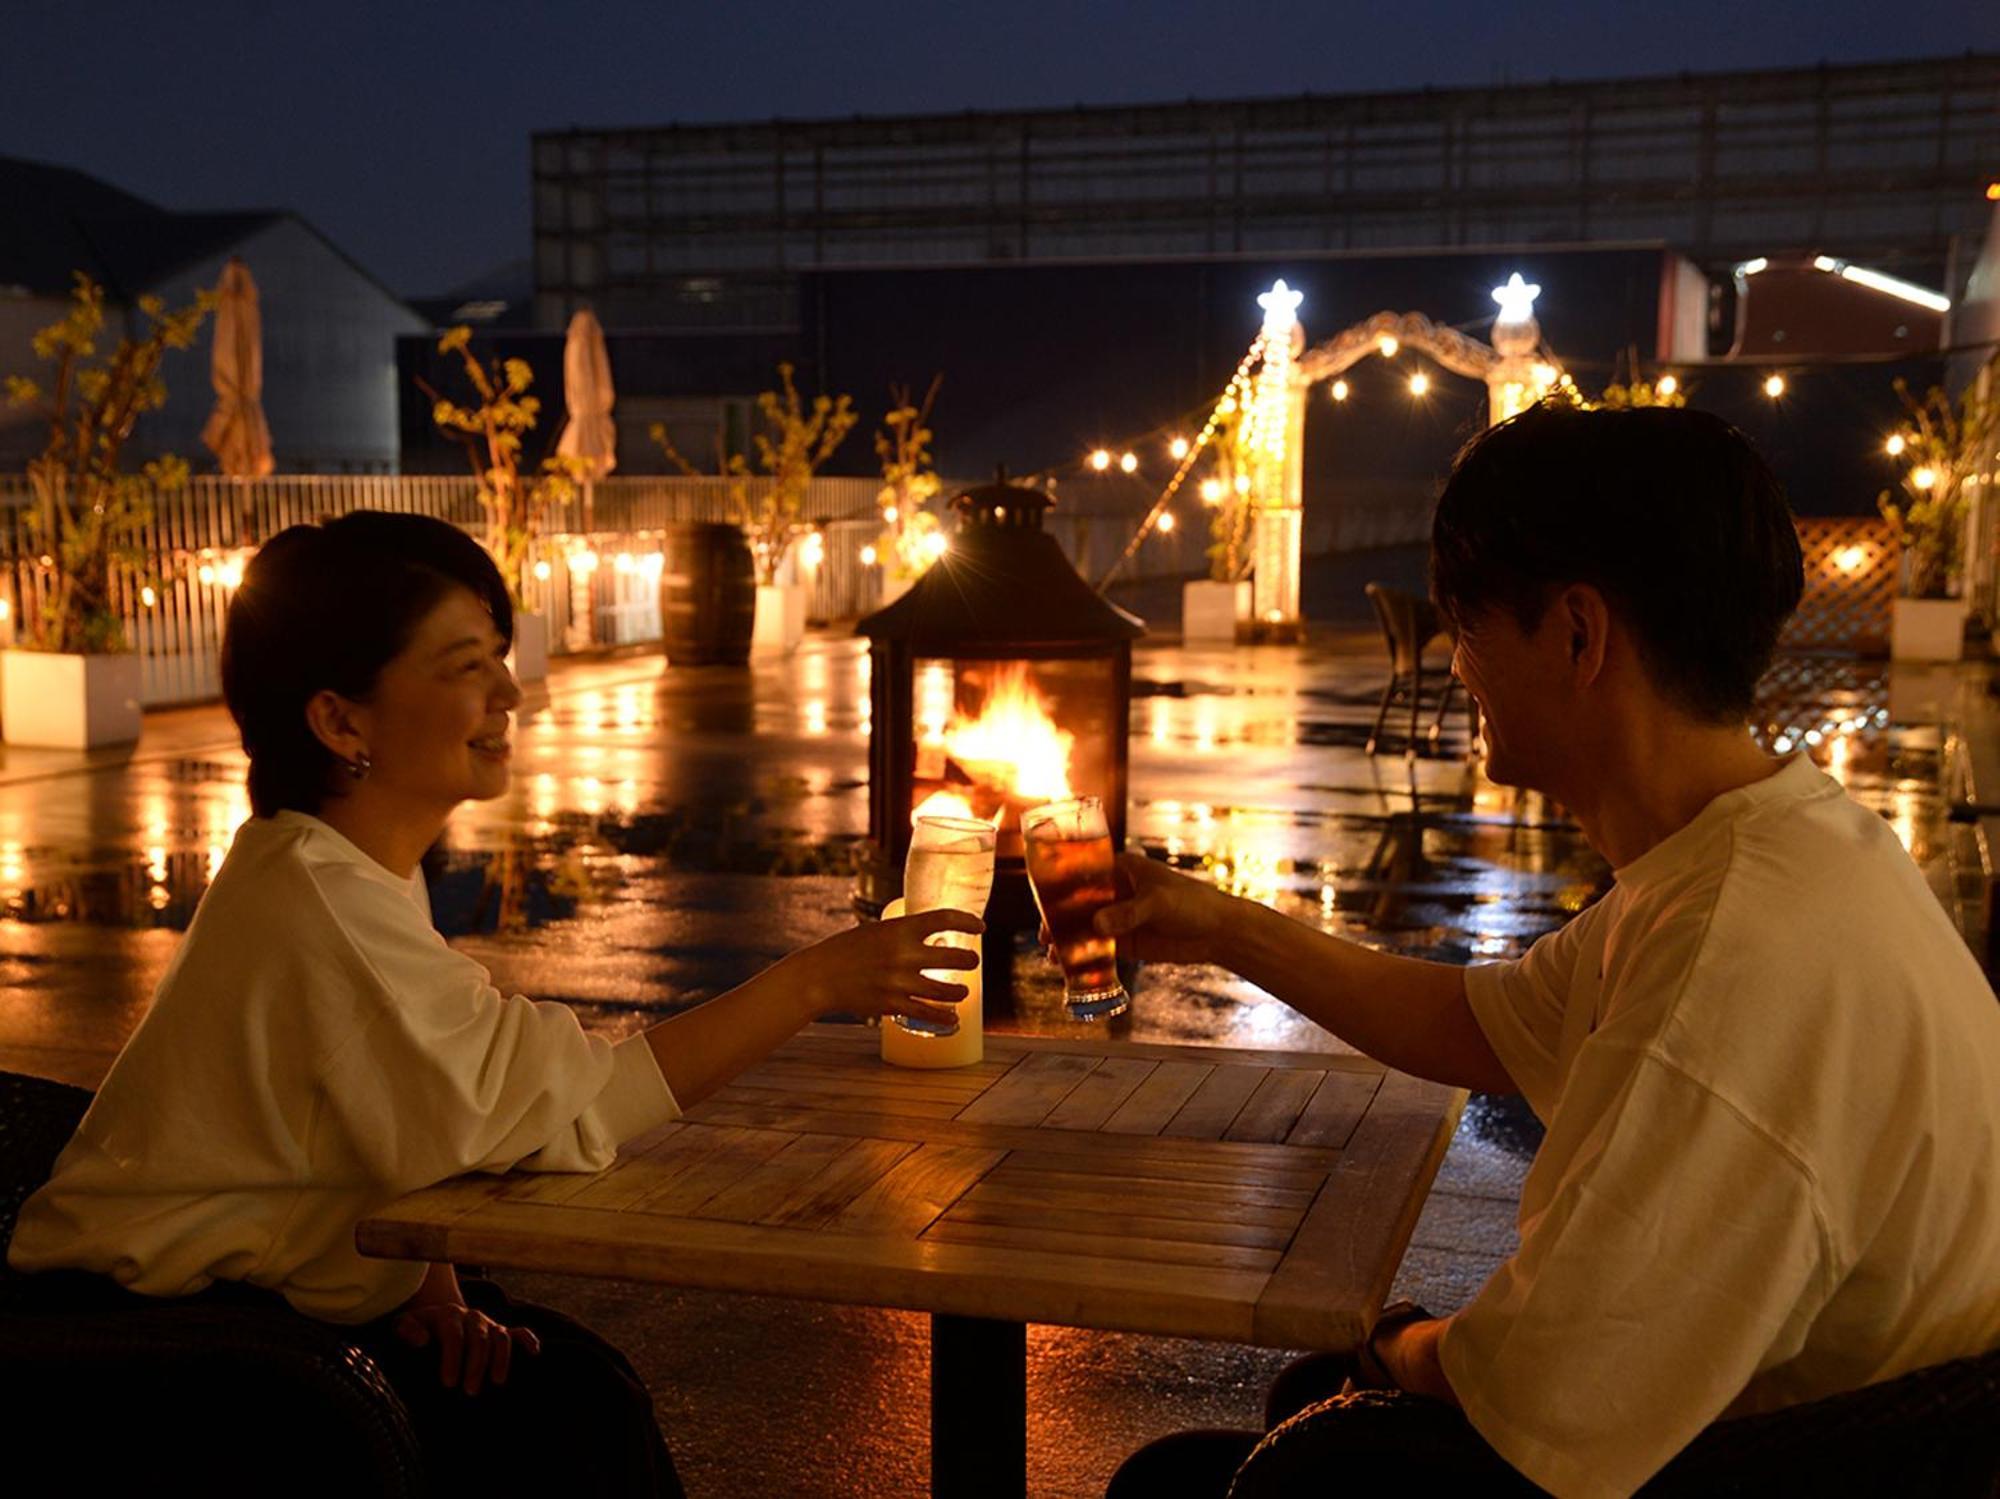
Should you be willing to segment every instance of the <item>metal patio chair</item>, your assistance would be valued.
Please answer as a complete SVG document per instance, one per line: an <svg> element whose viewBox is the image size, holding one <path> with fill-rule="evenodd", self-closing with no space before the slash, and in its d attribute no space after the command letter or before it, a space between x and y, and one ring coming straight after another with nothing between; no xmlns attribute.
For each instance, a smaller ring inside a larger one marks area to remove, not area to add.
<svg viewBox="0 0 2000 1499"><path fill-rule="evenodd" d="M1388 713L1399 693L1408 693L1409 723L1405 747L1406 757L1416 756L1425 671L1423 655L1426 646L1445 630L1436 607L1427 599L1371 581L1364 588L1379 620L1390 658L1391 674L1364 749L1370 755L1376 754ZM1447 670L1445 682L1427 738L1433 747L1441 736L1443 723L1454 692L1463 692L1463 684ZM1477 709L1468 692L1466 696L1468 759L1474 752L1478 736Z"/></svg>
<svg viewBox="0 0 2000 1499"><path fill-rule="evenodd" d="M58 1460L73 1492L96 1492L112 1481L156 1487L178 1476L209 1492L255 1492L276 1484L293 1494L376 1496L416 1499L428 1492L423 1456L404 1404L371 1358L333 1326L298 1314L273 1293L226 1281L193 1298L159 1299L136 1296L104 1277L75 1273L18 1274L0 1261L0 1408L8 1412L15 1465L49 1473ZM10 1242L24 1200L44 1182L92 1100L88 1089L0 1070L0 1247Z"/></svg>

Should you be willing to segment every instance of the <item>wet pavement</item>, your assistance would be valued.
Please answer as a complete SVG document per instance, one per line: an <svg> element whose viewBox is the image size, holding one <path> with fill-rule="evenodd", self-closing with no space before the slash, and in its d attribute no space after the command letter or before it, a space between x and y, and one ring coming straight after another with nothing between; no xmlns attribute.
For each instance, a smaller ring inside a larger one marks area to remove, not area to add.
<svg viewBox="0 0 2000 1499"><path fill-rule="evenodd" d="M848 871L866 833L867 657L857 642L822 632L791 657L758 658L751 670L667 669L647 654L563 664L520 713L514 787L504 799L461 810L429 869L439 925L507 988L574 1004L589 1026L617 1036L730 987L789 949L853 921ZM1514 956L1601 893L1609 873L1556 806L1489 783L1463 756L1465 717L1454 710L1435 753L1364 755L1383 672L1380 641L1359 629L1322 629L1303 646L1202 650L1143 643L1135 656L1129 838L1142 848L1322 928L1390 950L1459 962ZM243 760L220 708L154 713L137 753L86 757L7 751L0 782L0 1065L94 1084L138 1017L246 807ZM627 1349L652 1386L693 1494L904 1494L923 1490L926 1420L924 1322L899 1314L538 1276L502 1275L510 1289L584 1315ZM1282 1354L1168 1340L1037 1328L1031 1336L1031 1476L1035 1494L1096 1494L1124 1451L1180 1425L1251 1422ZM1892 675L1883 663L1787 659L1767 683L1761 732L1768 744L1806 747L1892 823L1948 901L1953 879L1939 768L1960 673ZM1539 1132L1516 1102L1475 1098L1414 1237L1397 1289L1442 1312L1463 1303L1512 1244L1514 1201ZM1114 1033L1138 1039L1339 1050L1339 1043L1257 989L1217 970L1145 967ZM1021 952L1014 1015L989 1023L1041 1033L1068 1029L1053 968Z"/></svg>

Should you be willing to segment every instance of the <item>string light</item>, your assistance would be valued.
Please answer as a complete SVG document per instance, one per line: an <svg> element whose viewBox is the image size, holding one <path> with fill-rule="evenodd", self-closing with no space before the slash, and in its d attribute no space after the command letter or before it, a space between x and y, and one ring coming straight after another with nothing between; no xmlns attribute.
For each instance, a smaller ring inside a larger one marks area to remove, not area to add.
<svg viewBox="0 0 2000 1499"><path fill-rule="evenodd" d="M1774 399L1782 397L1786 390L1786 380L1782 375L1773 374L1764 381L1762 388L1767 397Z"/></svg>
<svg viewBox="0 0 2000 1499"><path fill-rule="evenodd" d="M1189 451L1189 444L1186 438L1178 435L1170 441L1168 450L1171 458L1178 461L1186 457Z"/></svg>
<svg viewBox="0 0 2000 1499"><path fill-rule="evenodd" d="M1934 487L1937 481L1937 472L1929 466L1921 466L1911 472L1910 481L1913 487L1919 490L1928 490Z"/></svg>
<svg viewBox="0 0 2000 1499"><path fill-rule="evenodd" d="M0 597L0 624L11 618L12 610L11 601Z"/></svg>
<svg viewBox="0 0 2000 1499"><path fill-rule="evenodd" d="M1349 384L1343 379L1335 379L1330 388L1331 398L1337 402L1343 402L1348 399L1350 392Z"/></svg>
<svg viewBox="0 0 2000 1499"><path fill-rule="evenodd" d="M244 566L240 560L232 559L220 565L215 572L216 579L225 590L232 590L240 587L243 578Z"/></svg>
<svg viewBox="0 0 2000 1499"><path fill-rule="evenodd" d="M1655 386L1656 393L1661 397L1670 397L1678 390L1678 380L1673 374L1665 374L1660 377Z"/></svg>
<svg viewBox="0 0 2000 1499"><path fill-rule="evenodd" d="M546 560L538 560L533 567L533 575L537 581L547 582L552 575L552 564Z"/></svg>
<svg viewBox="0 0 2000 1499"><path fill-rule="evenodd" d="M813 570L821 566L825 558L825 542L823 534L818 531L812 531L804 539L801 546L801 560L806 569Z"/></svg>
<svg viewBox="0 0 2000 1499"><path fill-rule="evenodd" d="M1381 356L1385 358L1393 358L1400 349L1400 342L1394 335L1384 335L1379 339L1378 348Z"/></svg>
<svg viewBox="0 0 2000 1499"><path fill-rule="evenodd" d="M1107 471L1112 461L1112 456L1108 450L1100 448L1093 451L1090 455L1088 460L1091 468L1099 472Z"/></svg>
<svg viewBox="0 0 2000 1499"><path fill-rule="evenodd" d="M1201 482L1199 493L1202 500L1207 505L1216 506L1221 504L1226 494L1226 488L1221 480L1211 477Z"/></svg>
<svg viewBox="0 0 2000 1499"><path fill-rule="evenodd" d="M635 561L631 554L627 552L619 552L614 559L614 569L617 573L628 575L634 571Z"/></svg>
<svg viewBox="0 0 2000 1499"><path fill-rule="evenodd" d="M215 568L210 564L204 563L197 568L197 580L203 586L213 586L216 578Z"/></svg>
<svg viewBox="0 0 2000 1499"><path fill-rule="evenodd" d="M1234 485L1236 492L1240 495L1249 495L1251 488L1251 482L1247 474L1239 474L1235 476Z"/></svg>
<svg viewBox="0 0 2000 1499"><path fill-rule="evenodd" d="M1890 434L1884 445L1886 453L1892 457L1898 456L1905 450L1906 440L1901 433Z"/></svg>
<svg viewBox="0 0 2000 1499"><path fill-rule="evenodd" d="M1176 518L1172 512L1163 512L1159 517L1156 528L1163 533L1172 533L1176 526Z"/></svg>
<svg viewBox="0 0 2000 1499"><path fill-rule="evenodd" d="M899 507L893 504L884 508L883 515L885 523L893 526L898 522L900 513Z"/></svg>
<svg viewBox="0 0 2000 1499"><path fill-rule="evenodd" d="M1500 309L1495 323L1506 324L1533 321L1533 304L1542 289L1539 285L1527 283L1517 270L1512 273L1506 285L1492 289L1491 296Z"/></svg>
<svg viewBox="0 0 2000 1499"><path fill-rule="evenodd" d="M152 608L157 604L158 598L156 591L151 585L141 587L140 594L140 601L143 607ZM0 599L0 620L5 618L6 601Z"/></svg>
<svg viewBox="0 0 2000 1499"><path fill-rule="evenodd" d="M1119 466L1122 472L1129 475L1137 471L1138 465L1137 456L1131 452L1126 452L1119 458Z"/></svg>
<svg viewBox="0 0 2000 1499"><path fill-rule="evenodd" d="M862 546L859 559L864 567L872 567L876 565L878 556L876 547L871 544Z"/></svg>
<svg viewBox="0 0 2000 1499"><path fill-rule="evenodd" d="M939 560L950 549L950 538L941 531L932 531L923 538L923 548L932 562Z"/></svg>
<svg viewBox="0 0 2000 1499"><path fill-rule="evenodd" d="M1409 388L1412 396L1423 397L1428 391L1430 384L1428 376L1420 372L1411 376L1409 383Z"/></svg>
<svg viewBox="0 0 2000 1499"><path fill-rule="evenodd" d="M587 577L594 573L599 564L599 557L594 551L584 550L571 555L569 559L569 569L574 576Z"/></svg>

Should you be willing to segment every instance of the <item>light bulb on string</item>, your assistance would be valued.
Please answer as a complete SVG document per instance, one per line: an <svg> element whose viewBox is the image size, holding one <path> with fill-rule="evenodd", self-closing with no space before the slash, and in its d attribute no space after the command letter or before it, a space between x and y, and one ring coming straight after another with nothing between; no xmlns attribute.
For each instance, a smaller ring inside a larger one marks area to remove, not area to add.
<svg viewBox="0 0 2000 1499"><path fill-rule="evenodd" d="M1177 523L1176 518L1171 511L1161 513L1157 522L1157 529L1164 534L1169 534L1174 531Z"/></svg>
<svg viewBox="0 0 2000 1499"><path fill-rule="evenodd" d="M1410 391L1413 396L1420 397L1426 395L1430 387L1429 376L1420 372L1411 376L1408 382Z"/></svg>
<svg viewBox="0 0 2000 1499"><path fill-rule="evenodd" d="M1901 433L1890 434L1884 445L1886 453L1892 457L1898 456L1905 450L1906 440Z"/></svg>
<svg viewBox="0 0 2000 1499"><path fill-rule="evenodd" d="M1126 452L1119 459L1120 470L1127 475L1133 474L1139 466L1137 456L1131 452Z"/></svg>
<svg viewBox="0 0 2000 1499"><path fill-rule="evenodd" d="M1765 395L1772 399L1778 399L1784 395L1788 384L1781 374L1771 374L1763 383L1762 388Z"/></svg>
<svg viewBox="0 0 2000 1499"><path fill-rule="evenodd" d="M1343 379L1336 379L1330 387L1331 398L1337 402L1343 402L1348 399L1350 392L1349 384Z"/></svg>
<svg viewBox="0 0 2000 1499"><path fill-rule="evenodd" d="M1678 380L1671 374L1664 374L1656 383L1655 389L1657 394L1662 397L1670 397L1678 390Z"/></svg>
<svg viewBox="0 0 2000 1499"><path fill-rule="evenodd" d="M1379 339L1378 348L1381 356L1385 358L1393 358L1398 352L1400 348L1400 342L1394 335L1384 335Z"/></svg>
<svg viewBox="0 0 2000 1499"><path fill-rule="evenodd" d="M1199 491L1203 503L1212 506L1220 505L1226 494L1226 487L1220 479L1212 477L1202 481Z"/></svg>
<svg viewBox="0 0 2000 1499"><path fill-rule="evenodd" d="M1184 437L1176 435L1170 442L1168 450L1171 458L1177 461L1186 458L1190 446L1188 440Z"/></svg>
<svg viewBox="0 0 2000 1499"><path fill-rule="evenodd" d="M1092 469L1099 472L1104 472L1111 466L1112 456L1108 450L1100 448L1093 451L1089 456L1088 462Z"/></svg>
<svg viewBox="0 0 2000 1499"><path fill-rule="evenodd" d="M1910 481L1914 488L1927 491L1935 486L1938 477L1935 469L1929 466L1920 466L1911 472Z"/></svg>

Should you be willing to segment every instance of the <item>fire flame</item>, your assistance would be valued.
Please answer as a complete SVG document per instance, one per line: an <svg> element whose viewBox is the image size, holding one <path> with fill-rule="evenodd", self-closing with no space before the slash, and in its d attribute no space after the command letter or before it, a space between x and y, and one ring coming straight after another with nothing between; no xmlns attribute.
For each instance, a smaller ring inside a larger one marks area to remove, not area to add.
<svg viewBox="0 0 2000 1499"><path fill-rule="evenodd" d="M1030 681L1025 663L1006 666L998 675L976 719L956 718L944 737L945 752L970 775L1017 800L1042 802L1065 799L1073 795L1067 775L1075 736L1057 727Z"/></svg>

